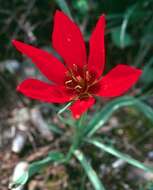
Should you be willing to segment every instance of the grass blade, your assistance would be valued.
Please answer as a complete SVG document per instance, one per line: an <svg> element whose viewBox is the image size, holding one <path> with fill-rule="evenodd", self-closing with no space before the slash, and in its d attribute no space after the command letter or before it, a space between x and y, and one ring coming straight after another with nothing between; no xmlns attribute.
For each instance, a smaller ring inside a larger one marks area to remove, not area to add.
<svg viewBox="0 0 153 190"><path fill-rule="evenodd" d="M57 162L62 160L63 158L64 160L64 157L62 153L58 152L53 152L49 153L47 157L39 161L37 161L29 165L29 177L33 176L35 174L41 170L42 168L46 166L52 162Z"/></svg>
<svg viewBox="0 0 153 190"><path fill-rule="evenodd" d="M130 16L132 15L136 7L136 3L134 6L130 7L127 11L125 15L121 26L120 39L120 43L122 48L124 48L125 44L124 45L125 39L127 26L129 21Z"/></svg>
<svg viewBox="0 0 153 190"><path fill-rule="evenodd" d="M105 190L105 189L102 183L101 182L101 181L98 177L96 173L93 169L89 162L87 160L83 153L79 150L76 150L74 153L74 154L79 161L83 167L85 171L93 186L95 190Z"/></svg>
<svg viewBox="0 0 153 190"><path fill-rule="evenodd" d="M140 100L133 97L128 96L124 96L119 98L118 98L108 103L100 112L95 115L93 119L89 122L88 126L85 131L85 135L87 135L89 137L93 135L96 131L104 125L115 111L122 107L128 106L132 106L138 109L139 110L153 123L153 109L149 106Z"/></svg>
<svg viewBox="0 0 153 190"><path fill-rule="evenodd" d="M104 144L98 140L94 139L88 139L90 140L86 141L94 145L104 151L112 155L121 159L125 161L131 165L143 170L147 172L152 172L153 174L153 168L151 168L147 166L146 166L142 163L130 157L129 155L121 153L121 152L110 146Z"/></svg>

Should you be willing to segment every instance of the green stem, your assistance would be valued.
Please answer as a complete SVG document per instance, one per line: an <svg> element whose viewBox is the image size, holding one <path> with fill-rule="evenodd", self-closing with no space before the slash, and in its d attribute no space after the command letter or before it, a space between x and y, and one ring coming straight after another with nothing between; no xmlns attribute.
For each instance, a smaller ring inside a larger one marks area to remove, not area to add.
<svg viewBox="0 0 153 190"><path fill-rule="evenodd" d="M66 156L65 162L68 163L69 161L73 155L74 151L79 147L79 139L77 135L76 136L75 138L74 136L74 140Z"/></svg>
<svg viewBox="0 0 153 190"><path fill-rule="evenodd" d="M83 133L84 126L83 123L85 119L85 115L83 115L83 117L82 115L80 119L79 119L77 127L75 129L75 134L73 138L72 144L66 156L65 162L67 163L71 158L73 155L75 150L78 149L82 141Z"/></svg>
<svg viewBox="0 0 153 190"><path fill-rule="evenodd" d="M86 118L87 114L88 113L84 113L80 118L78 122L78 128L82 131L84 128L84 122Z"/></svg>
<svg viewBox="0 0 153 190"><path fill-rule="evenodd" d="M92 167L90 163L89 163L87 159L84 155L83 152L79 151L81 150L76 150L74 153L75 157L78 159L85 171L89 179L95 190L106 190L103 184L102 183L101 179L98 177L95 171Z"/></svg>

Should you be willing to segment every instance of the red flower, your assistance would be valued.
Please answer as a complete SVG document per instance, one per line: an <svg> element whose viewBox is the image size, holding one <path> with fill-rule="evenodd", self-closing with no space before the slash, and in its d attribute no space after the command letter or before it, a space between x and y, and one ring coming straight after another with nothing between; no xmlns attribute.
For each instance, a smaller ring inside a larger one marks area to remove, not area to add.
<svg viewBox="0 0 153 190"><path fill-rule="evenodd" d="M64 60L64 65L55 57L52 54L21 42L14 40L13 41L14 46L21 52L31 58L32 60L40 70L53 84L43 82L39 80L30 78L23 81L16 89L31 98L50 103L65 103L70 101L74 101L70 109L74 117L75 118L79 118L87 109L93 105L95 101L94 96L111 97L119 96L126 92L131 86L135 84L142 72L140 69L137 69L127 65L120 64L113 69L105 76L101 77L104 68L105 60L104 35L105 23L105 19L104 15L101 16L91 36L89 44L90 51L89 54L88 63L87 61L86 50L82 35L77 25L71 20L61 11L56 11L54 19L54 28L52 38L52 44L54 48Z"/></svg>

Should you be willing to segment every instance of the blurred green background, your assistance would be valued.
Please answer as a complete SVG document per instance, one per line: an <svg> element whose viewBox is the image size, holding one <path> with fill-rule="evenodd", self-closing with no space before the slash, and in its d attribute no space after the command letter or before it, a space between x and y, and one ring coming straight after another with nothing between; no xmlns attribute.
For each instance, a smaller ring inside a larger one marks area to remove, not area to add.
<svg viewBox="0 0 153 190"><path fill-rule="evenodd" d="M29 76L40 78L42 77L33 65L30 60L18 53L11 43L11 39L17 39L52 52L51 40L51 36L53 24L53 16L57 8L64 11L67 14L78 24L84 36L87 46L90 35L100 15L106 14L107 25L105 33L106 61L106 72L119 63L124 63L143 69L143 74L139 82L132 90L129 94L140 98L153 108L153 100L152 96L153 90L153 0L103 0L29 0L0 0L0 88L0 129L1 135L0 148L2 148L0 155L4 155L6 151L10 151L10 143L14 137L5 137L4 135L6 130L11 128L12 124L8 121L12 115L12 110L20 108L24 106L31 108L42 105L41 113L45 115L46 118L50 118L50 107L51 109L51 117L55 119L54 116L58 108L57 104L48 106L35 101L31 101L16 92L16 87L19 82ZM111 131L107 134L110 139L114 136L117 143L121 135L124 140L128 139L129 142L133 142L132 146L136 149L142 148L140 158L146 158L149 152L153 151L153 143L152 139L153 131L149 129L151 124L147 121L138 113L131 109L127 109L117 113L114 117L121 122L122 126L126 126L126 130ZM105 182L108 189L115 190L125 189L132 190L153 190L152 181L153 177L146 180L137 179L139 175L135 174L136 178L131 179L131 185L127 168L125 172L113 173L110 168L105 166L105 164L109 165L112 160L106 156L104 159L103 170L107 170L103 181ZM21 156L15 156L15 160L19 160L26 156L29 150L29 146ZM93 110L99 110L105 102L99 101ZM73 179L71 184L64 189L73 189L77 182ZM3 178L9 178L12 169L11 165L8 171L6 168L3 172L10 172ZM64 169L62 174L58 174L54 179L62 177L68 172ZM0 189L5 190L7 182L0 185ZM99 159L96 155L94 163L96 167ZM79 174L72 171L71 177ZM92 189L88 184L84 189ZM137 155L137 150L134 154L139 158L140 151ZM127 143L123 146L129 150ZM36 142L37 146L44 145L40 143ZM123 149L122 145L115 143ZM141 140L141 148L138 145ZM129 116L126 118L122 113ZM138 126L142 126L141 131ZM147 151L143 147L148 147ZM135 179L140 182L135 183ZM135 124L135 129L132 128ZM76 180L79 181L78 176ZM145 144L148 139L147 145ZM148 135L148 130L150 130ZM28 188L31 190L36 190Z"/></svg>

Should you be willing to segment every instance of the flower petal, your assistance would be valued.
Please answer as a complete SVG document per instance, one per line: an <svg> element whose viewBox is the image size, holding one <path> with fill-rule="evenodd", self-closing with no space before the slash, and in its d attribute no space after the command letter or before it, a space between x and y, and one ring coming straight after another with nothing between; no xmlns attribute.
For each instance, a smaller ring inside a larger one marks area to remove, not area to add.
<svg viewBox="0 0 153 190"><path fill-rule="evenodd" d="M54 19L54 27L52 37L53 46L56 51L61 55L68 67L72 68L74 64L75 64L81 67L84 65L82 64L86 64L86 53L85 44L81 33L80 30L76 24L66 16L63 12L59 11L56 11Z"/></svg>
<svg viewBox="0 0 153 190"><path fill-rule="evenodd" d="M39 100L43 102L54 103L63 103L67 102L71 100L71 97L67 95L63 86L51 85L49 84L36 79L29 78L29 79L24 80L17 88L18 91L22 93L26 96L30 97L30 98Z"/></svg>
<svg viewBox="0 0 153 190"><path fill-rule="evenodd" d="M105 52L104 39L105 21L105 17L103 14L99 19L95 28L91 36L89 44L90 46L90 51L88 65L89 70L90 70L94 71L97 75L97 77L101 76L102 73L104 68L105 60Z"/></svg>
<svg viewBox="0 0 153 190"><path fill-rule="evenodd" d="M126 65L124 65L120 64L110 71L107 75L102 78L100 82L100 86L101 86L99 91L97 94L97 95L107 97L113 97L122 95L124 93L129 90L129 88L133 86L136 83L140 76L142 72L140 69L137 69L133 67Z"/></svg>
<svg viewBox="0 0 153 190"><path fill-rule="evenodd" d="M82 114L87 111L87 109L91 107L94 103L95 101L95 99L91 97L91 98L84 100L80 100L80 99L75 102L70 108L70 109L72 112L72 114L75 119L79 119Z"/></svg>
<svg viewBox="0 0 153 190"><path fill-rule="evenodd" d="M64 84L65 76L66 71L67 71L64 65L55 57L49 53L43 50L36 48L32 46L16 40L13 40L13 44L17 49L19 51L27 56L32 59L32 60L44 75L50 80L58 84ZM57 73L58 70L58 75Z"/></svg>

